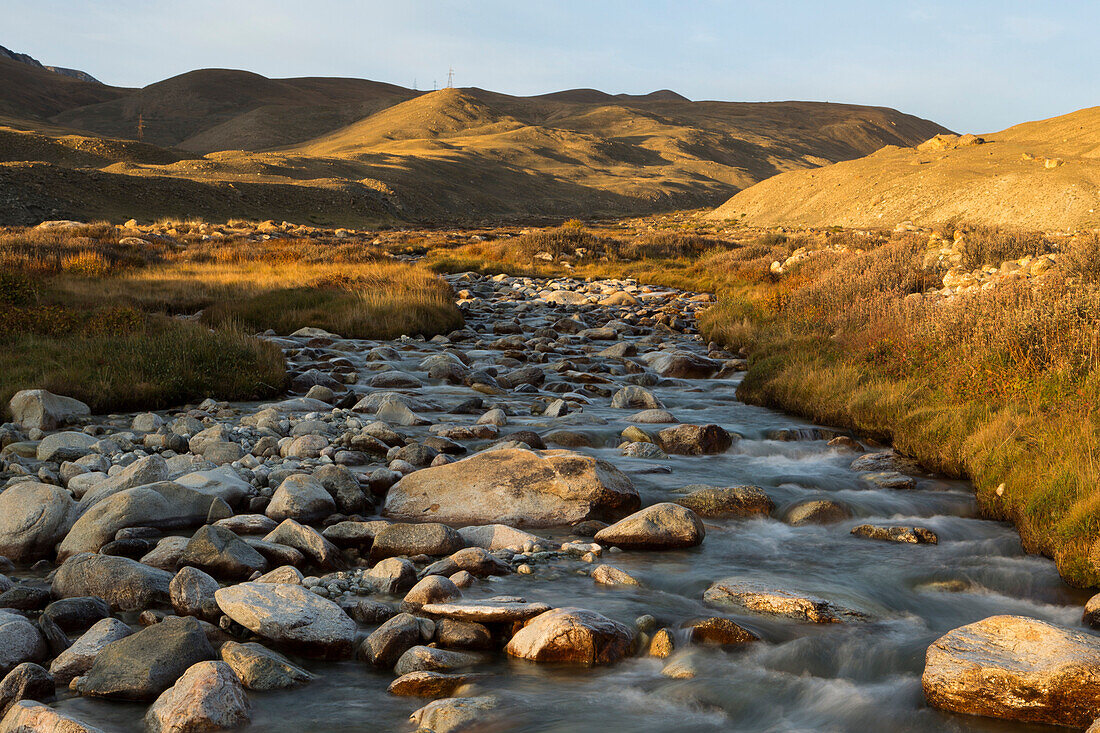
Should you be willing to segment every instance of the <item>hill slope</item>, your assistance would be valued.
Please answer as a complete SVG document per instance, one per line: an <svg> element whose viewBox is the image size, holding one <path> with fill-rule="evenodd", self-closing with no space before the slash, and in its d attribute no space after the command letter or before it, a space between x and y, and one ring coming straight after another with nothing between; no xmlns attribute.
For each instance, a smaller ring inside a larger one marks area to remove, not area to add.
<svg viewBox="0 0 1100 733"><path fill-rule="evenodd" d="M885 108L805 102L751 103L693 102L665 89L648 95L613 95L581 89L534 97L517 97L474 88L421 92L368 80L319 78L271 79L244 71L213 69L194 71L135 90L106 87L0 59L23 68L18 74L0 77L0 123L10 126L0 137L0 157L8 168L48 162L57 171L93 168L115 176L159 178L157 191L167 191L175 180L224 185L336 188L404 219L601 216L716 205L736 191L776 174L866 155L887 144L908 145L945 131L937 124ZM87 176L68 176L49 206L78 218L112 215L123 206L107 206L100 191L77 196ZM5 210L26 221L44 207L16 192L6 200ZM325 206L313 211L316 223L340 223L346 212ZM138 140L152 147L138 149L123 142ZM161 213L170 201L157 201L154 208ZM271 201L286 201L283 189Z"/></svg>
<svg viewBox="0 0 1100 733"><path fill-rule="evenodd" d="M1050 230L1079 229L1100 223L1100 106L1049 119L1026 123L982 137L940 138L912 148L890 147L858 159L811 170L789 172L764 181L738 193L709 216L714 219L737 220L760 225L889 227L905 221L928 226L957 218L968 223Z"/></svg>

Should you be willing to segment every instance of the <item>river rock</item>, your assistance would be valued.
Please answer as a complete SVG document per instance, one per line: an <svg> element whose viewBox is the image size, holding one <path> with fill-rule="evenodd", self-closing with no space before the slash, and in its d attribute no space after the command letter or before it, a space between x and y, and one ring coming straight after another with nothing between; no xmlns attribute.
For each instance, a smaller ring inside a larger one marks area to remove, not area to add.
<svg viewBox="0 0 1100 733"><path fill-rule="evenodd" d="M757 583L736 578L729 578L714 582L704 593L704 603L715 606L741 608L758 614L782 617L813 623L838 623L854 620L864 620L866 615L810 595L803 595L783 589L771 588Z"/></svg>
<svg viewBox="0 0 1100 733"><path fill-rule="evenodd" d="M196 733L237 728L249 724L251 717L251 704L241 682L228 664L220 661L204 661L193 665L168 689L163 692L150 707L144 718L147 733Z"/></svg>
<svg viewBox="0 0 1100 733"><path fill-rule="evenodd" d="M549 605L539 602L527 602L520 598L506 597L500 597L474 601L425 604L420 611L429 615L482 623L502 623L526 621L551 610Z"/></svg>
<svg viewBox="0 0 1100 733"><path fill-rule="evenodd" d="M82 508L86 510L101 501L121 491L137 487L142 487L167 481L170 475L170 470L164 458L157 453L134 461L117 473L94 484L88 492L82 495L77 494L81 501Z"/></svg>
<svg viewBox="0 0 1100 733"><path fill-rule="evenodd" d="M200 623L194 618L168 617L162 621L107 645L96 657L88 672L72 681L71 688L83 695L106 697L124 700L151 700L175 683L185 671L198 662L214 659L215 654Z"/></svg>
<svg viewBox="0 0 1100 733"><path fill-rule="evenodd" d="M416 617L408 613L400 613L385 622L362 642L358 651L358 657L378 667L391 668L406 651L419 643L421 638L420 623Z"/></svg>
<svg viewBox="0 0 1100 733"><path fill-rule="evenodd" d="M336 511L335 501L321 483L308 474L295 474L284 479L272 496L265 513L270 518L277 521L293 519L299 522L311 522L325 518Z"/></svg>
<svg viewBox="0 0 1100 733"><path fill-rule="evenodd" d="M775 506L765 491L758 486L746 485L730 487L693 486L682 489L691 492L680 498L675 499L674 502L691 510L699 516L708 518L727 517L744 517L767 516L774 510Z"/></svg>
<svg viewBox="0 0 1100 733"><path fill-rule="evenodd" d="M57 656L50 665L49 670L58 686L67 687L72 679L86 673L91 667L97 655L109 644L132 634L132 628L117 618L104 618L94 624L67 649Z"/></svg>
<svg viewBox="0 0 1100 733"><path fill-rule="evenodd" d="M179 616L193 616L213 622L222 614L214 596L220 585L215 579L197 567L184 566L175 576L169 584L170 601L173 608Z"/></svg>
<svg viewBox="0 0 1100 733"><path fill-rule="evenodd" d="M393 557L382 560L372 567L364 577L377 587L378 591L384 593L398 593L412 587L416 582L417 575L415 567L407 560L400 558Z"/></svg>
<svg viewBox="0 0 1100 733"><path fill-rule="evenodd" d="M265 542L288 546L299 551L314 564L323 569L335 569L343 567L344 563L337 547L312 528L301 524L292 519L285 519L273 530L263 538Z"/></svg>
<svg viewBox="0 0 1100 733"><path fill-rule="evenodd" d="M69 531L76 520L78 509L69 492L57 486L27 481L10 486L0 493L0 555L18 562L30 562L52 556L55 547Z"/></svg>
<svg viewBox="0 0 1100 733"><path fill-rule="evenodd" d="M122 490L104 498L85 510L58 547L58 558L64 559L82 552L95 552L114 539L119 530L132 527L153 527L159 529L174 529L204 524L214 503L224 505L221 499L193 491L173 482L163 481L149 485Z"/></svg>
<svg viewBox="0 0 1100 733"><path fill-rule="evenodd" d="M459 532L444 524L436 523L393 523L379 530L375 536L370 555L375 560L404 555L415 555L422 554L434 556L449 555L466 546Z"/></svg>
<svg viewBox="0 0 1100 733"><path fill-rule="evenodd" d="M338 605L298 585L257 583L251 582L219 589L215 595L218 604L225 615L260 636L293 649L302 655L328 658L339 658L351 656L357 625Z"/></svg>
<svg viewBox="0 0 1100 733"><path fill-rule="evenodd" d="M446 648L453 648L473 650L491 649L494 643L490 630L484 625L479 623L446 618L441 618L436 623L435 639L438 644Z"/></svg>
<svg viewBox="0 0 1100 733"><path fill-rule="evenodd" d="M810 524L831 524L846 520L852 516L850 510L842 504L828 500L809 500L794 505L787 510L785 522L793 526L800 526Z"/></svg>
<svg viewBox="0 0 1100 733"><path fill-rule="evenodd" d="M625 420L631 423L648 424L656 424L677 423L678 421L671 413L666 410L660 409L647 409L636 413Z"/></svg>
<svg viewBox="0 0 1100 733"><path fill-rule="evenodd" d="M761 640L757 635L749 631L730 619L719 617L712 617L691 622L685 625L690 631L690 638L693 643L706 644L713 644L726 646L742 644Z"/></svg>
<svg viewBox="0 0 1100 733"><path fill-rule="evenodd" d="M721 362L687 351L675 351L671 352L654 352L643 356L644 360L660 375L664 377L687 379L704 379L713 376L722 366Z"/></svg>
<svg viewBox="0 0 1100 733"><path fill-rule="evenodd" d="M463 686L476 679L479 675L446 673L433 671L415 671L401 676L390 684L387 691L392 695L440 698L452 695Z"/></svg>
<svg viewBox="0 0 1100 733"><path fill-rule="evenodd" d="M111 615L110 607L103 599L93 596L60 599L52 602L44 609L40 618L56 624L61 629L66 632L85 631L98 621Z"/></svg>
<svg viewBox="0 0 1100 733"><path fill-rule="evenodd" d="M105 733L103 730L86 724L72 717L38 702L24 700L14 704L0 722L0 733Z"/></svg>
<svg viewBox="0 0 1100 733"><path fill-rule="evenodd" d="M938 544L938 538L934 531L921 527L894 526L890 527L864 524L853 528L850 532L852 535L869 539L880 540L912 544Z"/></svg>
<svg viewBox="0 0 1100 733"><path fill-rule="evenodd" d="M25 430L36 429L47 431L53 430L60 426L67 425L91 414L89 405L73 398L54 394L44 389L19 390L11 399L8 406L14 422Z"/></svg>
<svg viewBox="0 0 1100 733"><path fill-rule="evenodd" d="M414 608L433 603L444 603L461 597L461 592L455 584L447 578L439 575L428 575L415 584L406 595L402 601L405 606Z"/></svg>
<svg viewBox="0 0 1100 733"><path fill-rule="evenodd" d="M175 479L176 483L201 494L220 498L230 506L236 506L251 493L251 487L249 483L241 478L233 469L227 466L223 466L212 470L196 471L183 475Z"/></svg>
<svg viewBox="0 0 1100 733"><path fill-rule="evenodd" d="M198 568L219 577L234 580L246 579L256 572L264 572L267 568L267 562L262 555L231 531L222 527L207 525L202 527L191 537L180 559L180 565Z"/></svg>
<svg viewBox="0 0 1100 733"><path fill-rule="evenodd" d="M461 527L458 531L467 546L472 547L478 547L491 551L506 549L521 553L525 547L550 547L551 543L535 535L501 524L486 525Z"/></svg>
<svg viewBox="0 0 1100 733"><path fill-rule="evenodd" d="M36 451L36 458L40 461L52 461L58 463L65 461L75 461L93 451L93 447L100 439L82 432L67 431L48 435L39 442Z"/></svg>
<svg viewBox="0 0 1100 733"><path fill-rule="evenodd" d="M597 583L603 585L620 585L637 586L641 583L628 573L611 565L601 564L594 568L592 572L592 579Z"/></svg>
<svg viewBox="0 0 1100 733"><path fill-rule="evenodd" d="M733 441L732 436L725 430L716 424L701 425L681 424L660 431L657 435L659 446L669 454L688 455L704 455L721 453L729 449Z"/></svg>
<svg viewBox="0 0 1100 733"><path fill-rule="evenodd" d="M636 509L639 503L638 495L627 476L605 461L563 450L533 451L518 449L503 449L480 453L448 465L423 469L405 477L389 490L384 514L400 519L441 521L467 524L502 523L519 526L542 527L564 525L590 518L619 518Z"/></svg>
<svg viewBox="0 0 1100 733"><path fill-rule="evenodd" d="M404 652L398 660L394 668L395 673L400 676L414 672L425 671L450 672L476 665L482 658L472 654L418 645L410 648Z"/></svg>
<svg viewBox="0 0 1100 733"><path fill-rule="evenodd" d="M46 659L48 652L46 642L38 627L25 617L14 612L0 609L0 674L6 674L23 662L41 662Z"/></svg>
<svg viewBox="0 0 1100 733"><path fill-rule="evenodd" d="M619 389L612 397L611 407L619 409L630 409L656 410L664 407L663 403L651 392L642 387L635 385L628 385Z"/></svg>
<svg viewBox="0 0 1100 733"><path fill-rule="evenodd" d="M496 716L493 711L500 704L496 697L490 696L450 698L435 700L410 714L410 719L417 727L418 733L457 733L461 731L469 730L478 725L489 725ZM555 291L559 293L568 291Z"/></svg>
<svg viewBox="0 0 1100 733"><path fill-rule="evenodd" d="M57 570L53 579L53 594L59 597L97 596L105 600L113 610L140 611L152 605L168 603L172 574L143 564L125 557L81 553L66 560Z"/></svg>
<svg viewBox="0 0 1100 733"><path fill-rule="evenodd" d="M705 530L701 521L693 511L675 503L660 503L643 509L596 533L595 542L630 549L642 549L659 550L691 547L701 544L705 536Z"/></svg>
<svg viewBox="0 0 1100 733"><path fill-rule="evenodd" d="M13 705L19 701L29 699L42 702L51 700L55 693L55 681L47 670L35 663L25 662L12 669L0 682L0 717L4 716Z"/></svg>
<svg viewBox="0 0 1100 733"><path fill-rule="evenodd" d="M928 648L922 682L926 699L932 706L956 712L1032 723L1082 728L1089 726L1100 714L1100 637L1025 617L1004 615L991 617L953 630L939 638Z"/></svg>
<svg viewBox="0 0 1100 733"><path fill-rule="evenodd" d="M253 642L243 644L227 640L220 649L221 659L228 664L247 689L261 691L291 688L316 679L314 675L291 662L285 657L257 643Z"/></svg>
<svg viewBox="0 0 1100 733"><path fill-rule="evenodd" d="M628 627L589 610L577 608L559 608L544 613L532 619L512 637L504 649L509 655L533 661L592 665L613 663L628 654L633 638L632 633Z"/></svg>

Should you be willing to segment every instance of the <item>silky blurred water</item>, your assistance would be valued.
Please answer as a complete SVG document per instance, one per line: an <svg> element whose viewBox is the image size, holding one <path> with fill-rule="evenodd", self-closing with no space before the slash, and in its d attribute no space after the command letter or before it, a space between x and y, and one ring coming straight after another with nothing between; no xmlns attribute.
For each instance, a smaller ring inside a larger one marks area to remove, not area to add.
<svg viewBox="0 0 1100 733"><path fill-rule="evenodd" d="M737 379L717 380L666 380L652 389L681 423L716 423L743 437L725 454L702 457L670 457L659 461L623 458L615 446L632 410L612 410L607 399L593 398L583 412L606 420L606 424L569 426L570 421L530 417L530 396L507 397L515 415L502 433L530 426L544 434L557 424L600 437L608 448L578 449L605 458L630 474L646 504L675 498L674 490L689 484L762 486L777 505L776 517L794 502L828 497L850 506L855 517L834 525L791 527L776 519L706 520L706 539L700 547L682 551L613 553L602 558L640 579L642 587L602 587L577 571L591 568L577 558L535 565L535 573L482 581L465 593L467 599L509 594L560 606L586 607L628 624L645 613L670 626L704 615L727 615L762 637L765 642L731 650L700 648L696 678L679 680L661 676L662 659L632 658L602 669L564 668L503 659L481 670L490 673L479 690L500 695L503 720L482 729L552 733L632 731L839 731L1031 731L1048 729L939 712L924 705L920 682L926 646L945 631L996 614L1019 614L1078 627L1084 596L1063 584L1050 560L1024 554L1011 526L980 519L968 483L920 476L914 490L883 490L865 483L848 467L856 454L828 447L825 440L779 441L764 438L774 429L814 427L789 416L736 401ZM427 700L389 696L385 689L394 676L358 662L324 663L301 661L320 678L297 690L255 694L252 730L279 733L412 730L407 716ZM706 608L701 593L713 580L734 576L814 595L869 614L869 622L818 626ZM139 731L145 707L70 697L59 706L108 731ZM914 546L852 537L849 528L866 522L918 524L936 531L940 544ZM474 395L468 388L436 384L414 394L447 407ZM419 360L443 348L421 342L398 345L401 358L394 366L414 373ZM376 342L352 342L354 350L341 354L357 363ZM472 422L474 416L430 412L433 422ZM525 319L531 329L549 324L554 318L535 313ZM466 350L472 361L498 358L499 351ZM563 531L540 533L559 541L570 537ZM944 580L963 590L943 591ZM426 436L426 427L406 431Z"/></svg>

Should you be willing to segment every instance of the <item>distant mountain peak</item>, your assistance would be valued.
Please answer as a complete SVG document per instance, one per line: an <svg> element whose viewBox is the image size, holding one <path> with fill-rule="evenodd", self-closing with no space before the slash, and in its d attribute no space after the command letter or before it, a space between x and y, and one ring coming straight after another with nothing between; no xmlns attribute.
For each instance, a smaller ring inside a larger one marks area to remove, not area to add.
<svg viewBox="0 0 1100 733"><path fill-rule="evenodd" d="M61 67L44 65L36 59L27 54L15 52L5 47L0 46L0 56L18 62L37 68L61 75L92 83L103 84L98 79L83 71Z"/></svg>

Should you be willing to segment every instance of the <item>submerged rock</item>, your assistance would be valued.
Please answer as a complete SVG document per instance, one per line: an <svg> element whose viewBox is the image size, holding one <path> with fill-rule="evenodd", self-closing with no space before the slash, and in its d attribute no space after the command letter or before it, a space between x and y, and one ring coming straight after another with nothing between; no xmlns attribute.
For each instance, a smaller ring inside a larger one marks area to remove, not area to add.
<svg viewBox="0 0 1100 733"><path fill-rule="evenodd" d="M704 593L703 598L708 605L740 608L764 615L776 616L814 623L839 623L856 620L863 620L867 617L861 613L810 595L802 595L788 590L773 588L739 578L730 578L714 582Z"/></svg>
<svg viewBox="0 0 1100 733"><path fill-rule="evenodd" d="M853 528L850 533L855 536L871 539L913 544L938 544L938 538L934 531L921 527L894 526L890 527L864 524Z"/></svg>

